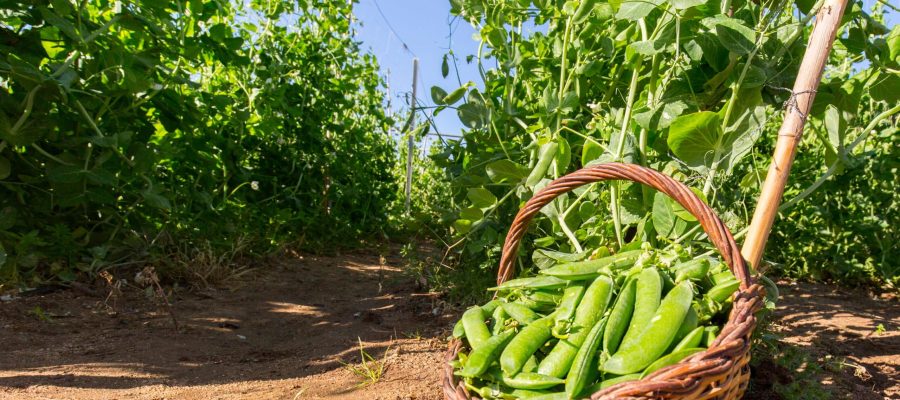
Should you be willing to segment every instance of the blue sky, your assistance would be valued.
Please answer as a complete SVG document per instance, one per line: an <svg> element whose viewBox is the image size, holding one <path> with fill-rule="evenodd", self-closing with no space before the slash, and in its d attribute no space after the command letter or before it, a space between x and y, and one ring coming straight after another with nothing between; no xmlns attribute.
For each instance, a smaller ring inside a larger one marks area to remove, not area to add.
<svg viewBox="0 0 900 400"><path fill-rule="evenodd" d="M376 56L391 88L394 113L408 108L404 98L411 90L413 57L419 57L419 92L417 98L429 105L433 105L430 98L430 88L435 85L450 91L460 86L453 71L445 80L441 74L441 63L443 55L451 48L459 59L460 78L462 82L473 81L480 84L476 66L465 63L466 56L477 53L477 41L473 39L474 29L465 21L451 19L449 0L359 0L353 10L358 21L357 38L363 42L363 47ZM453 110L446 110L436 118L436 123L441 133L458 135L462 126ZM900 18L897 12L887 9L888 27L895 25ZM864 0L866 10L870 9L875 0ZM896 0L887 0L891 4L896 4Z"/></svg>
<svg viewBox="0 0 900 400"><path fill-rule="evenodd" d="M442 77L441 70L442 57L452 48L459 59L460 80L464 83L468 81L480 82L476 67L465 63L465 56L477 53L477 42L473 39L474 29L465 21L451 19L450 4L448 0L377 0L377 7L375 0L361 0L355 5L354 12L359 21L357 36L363 43L363 47L375 55L390 86L393 112L408 110L406 96L411 91L413 57L419 57L419 84L417 98L428 105L433 105L430 94L430 87L439 85L449 92L458 87L459 82L451 64L451 73L446 79ZM437 116L436 123L442 133L458 135L462 126L453 110L447 110Z"/></svg>

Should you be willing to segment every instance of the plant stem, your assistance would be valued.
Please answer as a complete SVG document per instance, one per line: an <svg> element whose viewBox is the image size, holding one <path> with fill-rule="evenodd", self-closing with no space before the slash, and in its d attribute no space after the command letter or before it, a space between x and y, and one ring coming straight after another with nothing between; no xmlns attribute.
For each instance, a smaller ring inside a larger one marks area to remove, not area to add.
<svg viewBox="0 0 900 400"><path fill-rule="evenodd" d="M827 171L802 192L790 200L779 207L778 211L782 212L792 207L810 195L816 190L835 173L841 164L841 160L839 159L830 165ZM876 116L864 129L860 136L845 149L845 153L850 153L854 148L860 144L873 132L876 125L886 118L900 111L900 105L895 105L894 107Z"/></svg>
<svg viewBox="0 0 900 400"><path fill-rule="evenodd" d="M629 92L626 102L626 106L614 156L615 161L620 161L623 155L627 132L631 118L633 105L637 90L643 58L638 56L635 62L629 87ZM610 205L617 241L620 246L624 245L624 241L619 206L619 184L612 183L611 188ZM641 27L642 39L646 40L647 35L646 26L643 19L638 21Z"/></svg>
<svg viewBox="0 0 900 400"><path fill-rule="evenodd" d="M559 85L557 96L556 122L555 131L559 132L560 130L562 115L561 107L564 99L565 93L566 74L568 67L568 48L571 37L572 17L570 16L566 21L566 25L563 39Z"/></svg>

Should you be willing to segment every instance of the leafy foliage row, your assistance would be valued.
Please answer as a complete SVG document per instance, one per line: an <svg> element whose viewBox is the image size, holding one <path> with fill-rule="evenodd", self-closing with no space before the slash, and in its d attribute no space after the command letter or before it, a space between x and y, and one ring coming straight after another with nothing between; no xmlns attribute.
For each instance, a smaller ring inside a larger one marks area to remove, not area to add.
<svg viewBox="0 0 900 400"><path fill-rule="evenodd" d="M79 272L175 257L190 265L190 258L201 249L234 255L260 254L286 244L312 246L351 240L381 230L397 192L392 173L396 155L386 130L393 123L383 112L381 83L373 57L362 54L352 36L352 5L345 0L267 1L140 0L136 1L0 0L0 268L0 282L32 283L49 278L74 279Z"/></svg>
<svg viewBox="0 0 900 400"><path fill-rule="evenodd" d="M780 122L781 109L794 99L790 93L819 2L714 0L634 1L551 0L547 1L451 0L452 12L479 30L480 54L469 59L480 69L484 84L465 83L458 89L432 89L437 114L454 109L467 129L462 139L448 142L433 158L452 175L455 211L449 218L454 242L451 247L468 283L476 270L485 285L494 270L508 223L522 204L550 180L593 163L616 161L644 164L687 182L716 210L740 239L749 221ZM775 236L775 260L799 268L819 269L824 275L847 267L843 260L866 264L872 273L841 275L862 282L874 281L897 286L896 247L887 244L896 237L896 221L874 215L875 209L896 208L894 153L898 94L900 90L900 29L884 27L880 4L867 13L860 2L852 2L845 16L840 35L809 121L809 136L798 161L798 175L787 195L800 195ZM614 183L588 186L561 197L546 207L525 240L539 250L533 263L523 257L523 265L542 265L541 254L574 253L605 247L617 249L642 241L665 244L684 244L703 237L696 220L667 198L637 185ZM807 197L826 182L832 186L827 214ZM847 244L834 248L814 238L823 223ZM876 228L879 245L853 235ZM864 184L873 198L864 201L849 192ZM841 254L820 265L824 248ZM832 182L835 175L854 183L848 188ZM523 248L521 255L531 254L535 248ZM871 205L857 208L851 202Z"/></svg>

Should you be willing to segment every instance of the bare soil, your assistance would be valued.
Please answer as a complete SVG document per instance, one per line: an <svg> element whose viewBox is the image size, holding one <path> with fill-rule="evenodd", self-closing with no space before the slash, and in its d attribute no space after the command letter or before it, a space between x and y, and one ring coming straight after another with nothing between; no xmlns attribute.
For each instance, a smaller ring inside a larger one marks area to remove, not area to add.
<svg viewBox="0 0 900 400"><path fill-rule="evenodd" d="M366 252L327 257L306 256L286 259L276 268L234 290L181 291L174 297L173 310L181 328L176 331L169 313L149 294L130 288L108 299L69 290L6 299L0 305L0 399L441 399L438 383L445 342L456 314L437 298L416 293L416 282L402 274L400 260ZM896 299L879 299L863 293L840 291L829 286L785 284L776 329L786 342L808 348L818 362L829 365L821 378L841 398L869 399L900 398L900 308ZM788 382L791 374L776 364L757 367L750 399L780 398L773 390L775 382ZM361 387L364 380L347 366L360 366L360 341L364 352L386 368L378 381ZM885 326L884 332L876 333L878 324Z"/></svg>

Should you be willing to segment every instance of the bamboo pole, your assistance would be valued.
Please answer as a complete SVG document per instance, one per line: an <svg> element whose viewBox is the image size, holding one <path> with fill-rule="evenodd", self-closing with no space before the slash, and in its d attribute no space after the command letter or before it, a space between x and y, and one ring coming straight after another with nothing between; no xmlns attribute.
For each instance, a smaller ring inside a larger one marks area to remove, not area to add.
<svg viewBox="0 0 900 400"><path fill-rule="evenodd" d="M806 117L810 111L842 17L847 4L847 0L826 0L816 16L816 21L794 85L792 94L786 106L785 117L778 134L774 156L760 194L742 251L743 256L752 268L756 268L762 257L788 178L792 163L796 155L797 147L801 140Z"/></svg>

